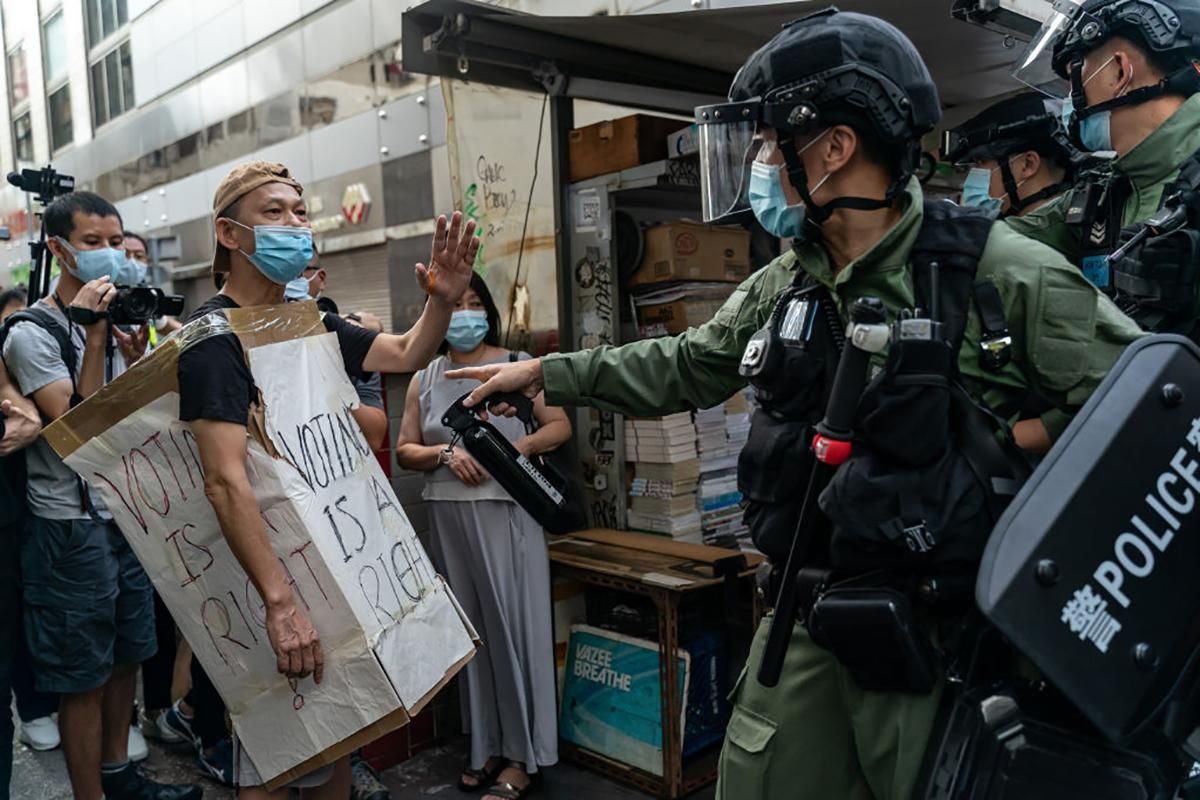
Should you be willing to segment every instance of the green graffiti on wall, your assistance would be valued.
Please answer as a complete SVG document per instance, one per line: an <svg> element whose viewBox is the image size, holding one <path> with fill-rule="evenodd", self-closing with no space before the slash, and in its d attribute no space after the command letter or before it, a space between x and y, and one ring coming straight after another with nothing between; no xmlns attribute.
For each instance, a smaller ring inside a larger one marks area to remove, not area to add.
<svg viewBox="0 0 1200 800"><path fill-rule="evenodd" d="M477 198L478 185L473 183L464 192L463 214L465 218L474 221L476 225L476 235L482 238L484 226L480 216ZM482 242L477 253L474 268L477 273L486 278L488 270L485 258L485 247Z"/></svg>

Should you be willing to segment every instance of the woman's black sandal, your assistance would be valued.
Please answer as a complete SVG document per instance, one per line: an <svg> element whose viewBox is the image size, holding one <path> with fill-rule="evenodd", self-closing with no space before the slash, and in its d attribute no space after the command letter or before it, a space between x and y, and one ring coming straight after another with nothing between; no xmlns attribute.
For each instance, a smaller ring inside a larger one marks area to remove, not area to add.
<svg viewBox="0 0 1200 800"><path fill-rule="evenodd" d="M486 795L502 798L504 800L522 800L538 788L542 782L542 771L533 774L525 773L530 781L523 789L506 782L498 782L487 789Z"/></svg>
<svg viewBox="0 0 1200 800"><path fill-rule="evenodd" d="M504 758L497 758L496 764L491 770L487 769L487 763L480 769L467 768L463 770L462 776L469 776L476 779L477 783L471 784L464 782L460 776L458 787L460 791L468 793L476 793L488 787L509 764Z"/></svg>

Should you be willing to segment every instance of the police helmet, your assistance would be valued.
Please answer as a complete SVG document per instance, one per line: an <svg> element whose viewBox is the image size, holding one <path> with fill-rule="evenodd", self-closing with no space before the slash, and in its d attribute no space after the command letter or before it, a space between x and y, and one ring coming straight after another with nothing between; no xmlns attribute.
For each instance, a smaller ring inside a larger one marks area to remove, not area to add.
<svg viewBox="0 0 1200 800"><path fill-rule="evenodd" d="M1087 54L1114 36L1125 36L1146 50L1158 64L1171 71L1189 65L1200 53L1200 0L1085 0L1072 15L1070 25L1055 40L1052 53L1052 65L1055 73L1067 79L1072 64L1082 60Z"/></svg>
<svg viewBox="0 0 1200 800"><path fill-rule="evenodd" d="M761 125L775 128L791 181L804 198L809 218L820 223L837 207L880 208L890 205L918 164L920 138L935 127L942 115L935 84L914 45L897 28L879 18L830 8L791 22L747 60L735 77L729 93L729 103L697 107L705 219L710 221L747 209L748 173L761 141L754 136ZM894 180L885 199L838 198L818 207L809 198L802 164L792 138L818 132L841 123L879 144L892 163Z"/></svg>
<svg viewBox="0 0 1200 800"><path fill-rule="evenodd" d="M1071 161L1075 150L1066 139L1061 120L1062 102L1041 93L1029 91L997 102L960 125L944 132L941 153L942 159L957 164L992 159L998 160L1019 152L1034 150L1065 165Z"/></svg>
<svg viewBox="0 0 1200 800"><path fill-rule="evenodd" d="M1168 92L1189 95L1200 89L1200 77L1192 63L1200 54L1200 0L1063 0L1044 22L1015 65L1012 75L1030 86L1064 98L1072 93L1076 112L1080 110L1081 80L1077 74L1084 57L1114 36L1125 36L1145 50L1155 64L1169 74L1158 86L1135 89L1133 103Z"/></svg>
<svg viewBox="0 0 1200 800"><path fill-rule="evenodd" d="M1058 194L1069 187L1075 168L1086 160L1087 154L1073 145L1061 120L1062 102L1039 92L1030 91L999 101L957 127L944 131L941 152L942 159L958 165L989 160L996 160L1009 202L1008 213L1018 213L1030 205ZM1063 179L1026 196L1021 196L1009 162L1012 156L1032 150L1064 169Z"/></svg>

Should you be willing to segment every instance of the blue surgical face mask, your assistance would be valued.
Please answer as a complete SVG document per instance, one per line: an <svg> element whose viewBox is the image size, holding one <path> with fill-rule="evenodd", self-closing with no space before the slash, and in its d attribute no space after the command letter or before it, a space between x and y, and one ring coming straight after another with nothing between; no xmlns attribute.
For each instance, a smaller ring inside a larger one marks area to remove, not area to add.
<svg viewBox="0 0 1200 800"><path fill-rule="evenodd" d="M72 255L75 261L74 267L64 262L64 267L73 275L85 283L103 277L109 277L114 284L123 282L123 278L129 274L129 269L126 265L128 260L123 249L118 249L107 247L90 250L78 250L61 236L56 237L61 245Z"/></svg>
<svg viewBox="0 0 1200 800"><path fill-rule="evenodd" d="M291 300L305 300L310 298L310 288L311 280L318 274L314 272L313 278L298 277L288 282L285 287L285 298Z"/></svg>
<svg viewBox="0 0 1200 800"><path fill-rule="evenodd" d="M465 353L475 350L484 339L489 331L489 325L486 312L481 310L460 310L452 314L445 339L456 352Z"/></svg>
<svg viewBox="0 0 1200 800"><path fill-rule="evenodd" d="M1091 115L1080 120L1079 127L1079 134L1080 142L1085 149L1093 152L1108 151L1112 150L1111 129L1111 110L1105 110Z"/></svg>
<svg viewBox="0 0 1200 800"><path fill-rule="evenodd" d="M799 238L803 235L806 216L806 208L804 204L789 205L782 184L782 165L774 166L755 161L751 166L751 174L748 190L749 204L756 218L766 231L774 236Z"/></svg>
<svg viewBox="0 0 1200 800"><path fill-rule="evenodd" d="M749 204L755 216L765 230L777 237L790 237L803 240L805 233L806 207L803 202L789 206L782 182L783 165L770 165L757 161L752 163L748 194ZM810 192L810 198L830 175L826 174Z"/></svg>
<svg viewBox="0 0 1200 800"><path fill-rule="evenodd" d="M119 271L113 274L112 279L114 284L136 286L144 283L146 279L147 269L146 265L134 259L127 258Z"/></svg>
<svg viewBox="0 0 1200 800"><path fill-rule="evenodd" d="M976 207L999 213L1003 200L990 196L991 170L980 167L976 167L969 170L968 174L963 184L961 196L961 206Z"/></svg>
<svg viewBox="0 0 1200 800"><path fill-rule="evenodd" d="M772 165L756 161L751 164L751 173L748 189L749 204L756 218L766 231L778 237L804 238L805 231L806 207L803 202L790 206L783 185L784 165ZM832 173L827 173L809 192L810 199L817 192ZM798 156L822 138L829 131L825 131L796 152Z"/></svg>
<svg viewBox="0 0 1200 800"><path fill-rule="evenodd" d="M1079 143L1085 149L1093 152L1112 151L1111 128L1111 116L1112 110L1108 109L1091 114L1079 120ZM1062 104L1061 119L1066 130L1070 131L1074 113L1073 96L1068 96ZM1114 60L1116 56L1112 56L1081 82L1084 87L1109 64ZM1130 69L1129 82L1116 96L1121 97L1132 82L1132 69Z"/></svg>
<svg viewBox="0 0 1200 800"><path fill-rule="evenodd" d="M309 228L290 226L257 225L252 228L234 220L230 220L241 227L253 230L255 237L255 252L251 255L239 249L268 279L277 284L284 285L301 276L313 256L312 232Z"/></svg>

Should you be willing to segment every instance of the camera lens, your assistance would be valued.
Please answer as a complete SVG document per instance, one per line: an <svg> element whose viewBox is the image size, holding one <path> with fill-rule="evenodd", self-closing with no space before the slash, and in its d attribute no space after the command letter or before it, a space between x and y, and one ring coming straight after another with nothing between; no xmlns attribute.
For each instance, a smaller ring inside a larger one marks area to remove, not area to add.
<svg viewBox="0 0 1200 800"><path fill-rule="evenodd" d="M132 289L126 304L126 311L130 317L139 320L146 320L153 316L156 309L156 299L153 293L143 289Z"/></svg>

